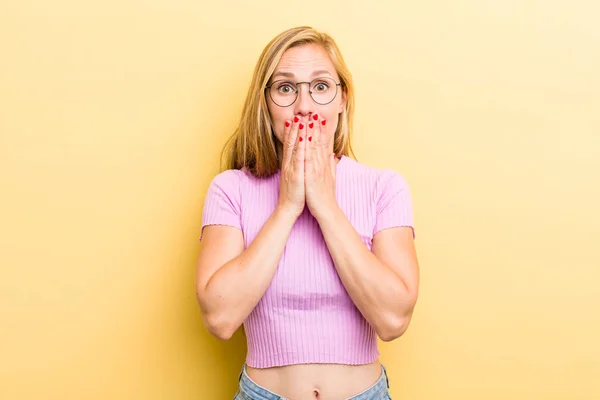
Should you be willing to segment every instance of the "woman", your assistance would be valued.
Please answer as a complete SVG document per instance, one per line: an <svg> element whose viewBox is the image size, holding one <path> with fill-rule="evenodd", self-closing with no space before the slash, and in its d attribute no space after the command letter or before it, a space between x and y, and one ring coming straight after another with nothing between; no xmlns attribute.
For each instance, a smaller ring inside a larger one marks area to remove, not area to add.
<svg viewBox="0 0 600 400"><path fill-rule="evenodd" d="M200 238L202 245L197 266L197 294L206 327L216 337L226 340L243 324L247 339L248 353L240 375L240 387L235 399L387 399L389 385L385 368L379 361L377 337L388 342L402 335L408 327L417 298L419 274L415 249L411 196L406 181L397 172L369 167L349 158L354 99L351 76L332 37L308 27L298 27L281 33L268 44L259 58L238 127L224 151L228 161L227 169L212 180L205 200Z"/></svg>

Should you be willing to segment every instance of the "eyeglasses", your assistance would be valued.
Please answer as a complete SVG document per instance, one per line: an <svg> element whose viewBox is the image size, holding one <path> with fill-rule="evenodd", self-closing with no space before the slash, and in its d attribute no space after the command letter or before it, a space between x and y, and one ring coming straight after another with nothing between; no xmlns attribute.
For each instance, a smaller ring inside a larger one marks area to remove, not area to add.
<svg viewBox="0 0 600 400"><path fill-rule="evenodd" d="M300 82L294 83L287 80L277 80L264 88L268 91L271 99L275 104L281 107L287 107L292 105L297 99L299 91L299 85L304 83L309 84L309 92L311 97L317 104L324 105L331 103L335 98L338 91L338 87L342 83L337 83L332 78L324 77L319 77L310 82Z"/></svg>

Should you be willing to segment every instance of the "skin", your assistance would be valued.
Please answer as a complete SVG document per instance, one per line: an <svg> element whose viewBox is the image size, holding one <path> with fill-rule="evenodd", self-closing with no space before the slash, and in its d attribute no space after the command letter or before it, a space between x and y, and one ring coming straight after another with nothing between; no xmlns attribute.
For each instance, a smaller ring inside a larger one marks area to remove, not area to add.
<svg viewBox="0 0 600 400"><path fill-rule="evenodd" d="M280 196L278 207L246 250L240 229L226 226L209 226L205 228L197 269L197 292L207 329L220 339L228 339L249 315L269 286L294 223L306 206L318 222L340 278L351 298L363 315L375 329L381 340L390 341L402 335L408 327L418 295L419 271L411 227L398 227L385 229L375 234L370 252L337 203L335 196L335 176L338 159L333 156L333 136L347 97L339 92L334 101L326 105L316 104L309 95L307 85L302 84L297 102L288 107L279 107L268 98L268 104L281 156ZM347 399L363 391L376 382L381 373L380 360L370 364L360 365L322 364L303 364L261 369L246 367L249 377L260 385L282 396L292 399ZM293 73L292 82L312 81L315 71L326 69L330 73L316 76L329 76L340 82L335 69L325 50L316 45L305 45L286 50L273 76L281 71ZM322 119L328 121L324 127L321 123Z"/></svg>
<svg viewBox="0 0 600 400"><path fill-rule="evenodd" d="M267 96L268 105L274 128L274 133L278 141L279 151L283 153L281 167L282 183L280 195L280 204L294 214L300 215L306 203L313 215L321 210L325 211L335 204L335 168L339 160L333 154L333 138L341 112L345 108L346 95L339 87L337 97L330 104L320 105L312 100L307 83L299 86L300 92L295 102L290 107L279 107ZM327 53L322 47L315 45L305 45L290 49L285 52L271 80L288 79L294 82L308 82L317 77L332 77L336 82L340 81L335 69ZM291 77L278 75L280 73L290 73ZM313 73L322 70L329 71L326 73Z"/></svg>

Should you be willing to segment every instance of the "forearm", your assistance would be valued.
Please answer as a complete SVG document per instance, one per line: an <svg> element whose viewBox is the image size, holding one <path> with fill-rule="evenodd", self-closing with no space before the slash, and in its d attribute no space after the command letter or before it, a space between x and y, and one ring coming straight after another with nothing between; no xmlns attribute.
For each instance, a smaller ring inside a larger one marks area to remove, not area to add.
<svg viewBox="0 0 600 400"><path fill-rule="evenodd" d="M222 334L226 338L232 335L256 306L270 285L275 273L286 243L297 217L283 210L278 208L264 224L253 241L240 255L223 265L208 281L205 289L204 302L204 313L211 322Z"/></svg>
<svg viewBox="0 0 600 400"><path fill-rule="evenodd" d="M320 227L339 276L348 293L357 307L365 318L375 329L382 340L390 340L402 334L405 329L415 304L415 295L408 290L406 282L390 268L382 262L367 248L354 228L341 209L337 207L330 212L318 218Z"/></svg>

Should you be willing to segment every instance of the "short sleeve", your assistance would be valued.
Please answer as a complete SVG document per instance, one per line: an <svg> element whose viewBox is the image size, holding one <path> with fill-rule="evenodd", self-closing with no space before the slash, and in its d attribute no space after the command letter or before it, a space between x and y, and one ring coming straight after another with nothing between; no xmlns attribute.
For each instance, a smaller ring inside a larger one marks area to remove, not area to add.
<svg viewBox="0 0 600 400"><path fill-rule="evenodd" d="M202 240L202 234L205 226L212 225L223 225L232 226L241 229L240 175L240 170L227 170L219 174L214 178L209 186L204 202L202 218L202 225L199 240Z"/></svg>
<svg viewBox="0 0 600 400"><path fill-rule="evenodd" d="M379 179L377 203L376 208L376 223L373 231L373 235L381 230L394 227L407 226L411 226L413 233L413 238L416 237L415 233L412 200L410 190L406 181L401 175L392 170L387 169L381 171Z"/></svg>

